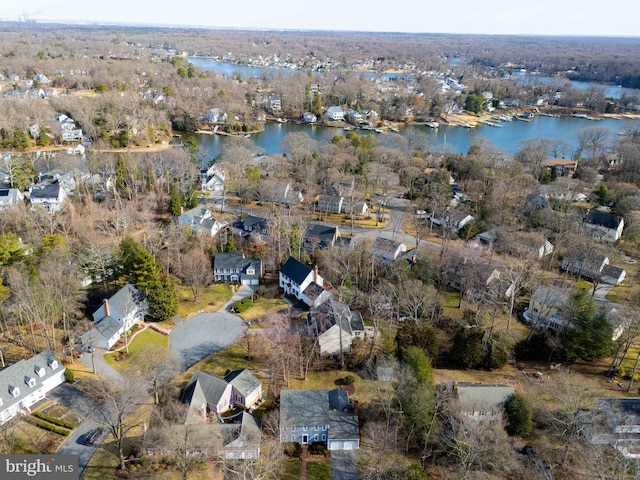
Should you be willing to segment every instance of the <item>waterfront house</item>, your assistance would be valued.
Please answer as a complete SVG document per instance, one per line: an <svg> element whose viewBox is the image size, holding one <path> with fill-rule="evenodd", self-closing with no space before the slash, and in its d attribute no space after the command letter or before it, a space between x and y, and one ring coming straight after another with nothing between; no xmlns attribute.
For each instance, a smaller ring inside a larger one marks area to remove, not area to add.
<svg viewBox="0 0 640 480"><path fill-rule="evenodd" d="M33 207L41 206L52 212L57 212L61 210L67 198L67 194L60 184L56 183L57 184L46 185L38 184L29 188L29 191L27 195Z"/></svg>
<svg viewBox="0 0 640 480"><path fill-rule="evenodd" d="M212 108L207 112L206 117L207 122L212 123L224 123L227 119L227 113L222 110L218 108Z"/></svg>
<svg viewBox="0 0 640 480"><path fill-rule="evenodd" d="M329 120L334 121L339 121L344 120L344 113L341 107L339 106L332 106L328 108L327 112L327 116Z"/></svg>
<svg viewBox="0 0 640 480"><path fill-rule="evenodd" d="M220 192L224 190L225 175L224 171L222 167L215 164L209 167L208 169L204 169L200 171L201 187L202 191L213 191Z"/></svg>
<svg viewBox="0 0 640 480"><path fill-rule="evenodd" d="M0 189L0 209L4 209L13 207L24 204L24 196L20 190L13 188L9 189Z"/></svg>

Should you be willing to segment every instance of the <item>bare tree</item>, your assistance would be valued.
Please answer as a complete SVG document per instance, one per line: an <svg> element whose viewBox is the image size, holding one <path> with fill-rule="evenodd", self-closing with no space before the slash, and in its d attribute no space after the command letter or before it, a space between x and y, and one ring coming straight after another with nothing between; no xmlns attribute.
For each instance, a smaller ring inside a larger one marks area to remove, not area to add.
<svg viewBox="0 0 640 480"><path fill-rule="evenodd" d="M210 257L201 249L196 247L182 255L181 261L176 267L176 273L185 285L189 286L194 297L193 301L197 302L203 287L207 287L213 280L213 276Z"/></svg>

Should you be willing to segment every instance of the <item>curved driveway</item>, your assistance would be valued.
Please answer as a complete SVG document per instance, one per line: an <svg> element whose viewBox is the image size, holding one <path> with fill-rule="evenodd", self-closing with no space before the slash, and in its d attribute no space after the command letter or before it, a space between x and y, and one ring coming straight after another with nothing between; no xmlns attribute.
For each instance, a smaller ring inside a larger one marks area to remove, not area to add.
<svg viewBox="0 0 640 480"><path fill-rule="evenodd" d="M170 349L182 362L182 370L211 354L234 343L237 339L243 335L246 327L240 317L226 312L213 312L209 313L201 313L189 318L173 328L170 334Z"/></svg>

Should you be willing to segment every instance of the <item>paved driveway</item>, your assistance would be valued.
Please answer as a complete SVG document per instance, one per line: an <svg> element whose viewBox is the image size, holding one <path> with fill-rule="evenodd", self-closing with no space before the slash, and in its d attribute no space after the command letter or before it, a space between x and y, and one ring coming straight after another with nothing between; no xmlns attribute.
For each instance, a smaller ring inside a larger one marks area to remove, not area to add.
<svg viewBox="0 0 640 480"><path fill-rule="evenodd" d="M345 450L339 451L334 449L331 453L333 480L357 480L358 475L356 455L356 451L352 450Z"/></svg>
<svg viewBox="0 0 640 480"><path fill-rule="evenodd" d="M94 446L85 446L84 442L88 434L93 430L100 426L94 419L99 409L99 404L90 396L67 383L64 383L47 393L47 397L52 399L63 405L73 411L77 417L78 421L77 428L67 437L56 453L61 454L78 455L78 466L81 474L97 448L102 442L106 436L106 432L99 438L95 440Z"/></svg>
<svg viewBox="0 0 640 480"><path fill-rule="evenodd" d="M236 340L243 335L246 328L241 318L235 315L224 312L198 314L179 324L170 333L170 348L183 364L182 368L193 364L214 352L233 344Z"/></svg>

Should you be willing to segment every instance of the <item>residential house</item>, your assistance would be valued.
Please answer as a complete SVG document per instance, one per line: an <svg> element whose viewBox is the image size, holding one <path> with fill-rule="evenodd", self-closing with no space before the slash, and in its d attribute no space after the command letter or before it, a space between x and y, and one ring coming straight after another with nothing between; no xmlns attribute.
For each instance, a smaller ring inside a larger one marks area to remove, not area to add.
<svg viewBox="0 0 640 480"><path fill-rule="evenodd" d="M94 328L90 330L81 336L82 344L87 348L96 348L110 349L120 338L123 334L144 319L147 313L148 307L145 295L132 284L127 284L111 297L103 300L103 305L93 314Z"/></svg>
<svg viewBox="0 0 640 480"><path fill-rule="evenodd" d="M265 218L248 214L246 214L239 218L235 225L235 226L248 234L254 232L258 232L267 236L270 232L269 220Z"/></svg>
<svg viewBox="0 0 640 480"><path fill-rule="evenodd" d="M201 206L199 206L185 212L178 217L178 221L180 224L189 226L194 232L206 235L213 237L222 229L227 226L227 222L219 222L213 218L210 210Z"/></svg>
<svg viewBox="0 0 640 480"><path fill-rule="evenodd" d="M469 256L462 255L449 258L449 261L442 265L440 269L440 275L442 283L452 289L460 292L461 298L471 298L477 300L485 299L488 301L494 301L498 298L508 295L510 285L501 280L500 272L489 262L485 261L477 255Z"/></svg>
<svg viewBox="0 0 640 480"><path fill-rule="evenodd" d="M83 141L83 133L81 129L76 129L72 130L62 130L61 135L62 141L67 142Z"/></svg>
<svg viewBox="0 0 640 480"><path fill-rule="evenodd" d="M403 243L381 237L377 237L373 243L371 251L378 260L384 263L388 263L396 260L402 253L406 252L406 247Z"/></svg>
<svg viewBox="0 0 640 480"><path fill-rule="evenodd" d="M309 222L306 230L304 233L303 246L307 251L312 252L317 249L330 248L334 246L336 241L341 237L340 232L337 226L319 224Z"/></svg>
<svg viewBox="0 0 640 480"><path fill-rule="evenodd" d="M564 288L541 286L531 295L529 305L523 314L524 319L529 323L536 327L545 329L550 328L554 330L563 330L571 325L564 319L561 312L568 301L571 291L570 289Z"/></svg>
<svg viewBox="0 0 640 480"><path fill-rule="evenodd" d="M290 181L263 181L263 187L260 193L265 201L290 205L303 202L304 198L301 192L293 189Z"/></svg>
<svg viewBox="0 0 640 480"><path fill-rule="evenodd" d="M226 374L224 378L228 383L232 385L232 402L237 406L244 409L250 409L260 403L263 399L262 384L247 368L232 371Z"/></svg>
<svg viewBox="0 0 640 480"><path fill-rule="evenodd" d="M621 237L624 226L624 220L623 218L605 211L596 210L592 210L587 213L583 220L583 226L591 231L591 236L595 239L608 242L617 242Z"/></svg>
<svg viewBox="0 0 640 480"><path fill-rule="evenodd" d="M306 124L312 124L317 122L317 116L311 112L303 112L302 122Z"/></svg>
<svg viewBox="0 0 640 480"><path fill-rule="evenodd" d="M359 126L360 124L365 122L365 119L363 115L359 112L355 110L351 109L348 109L346 117L348 122L354 125Z"/></svg>
<svg viewBox="0 0 640 480"><path fill-rule="evenodd" d="M430 213L428 217L432 224L440 225L444 229L457 233L467 224L474 220L474 217L460 210L450 210L448 209L444 211Z"/></svg>
<svg viewBox="0 0 640 480"><path fill-rule="evenodd" d="M315 443L325 443L329 450L352 450L359 449L359 427L357 413L357 397L352 405L349 401L347 392L341 389L329 390L282 390L280 398L280 443L293 442L305 445Z"/></svg>
<svg viewBox="0 0 640 480"><path fill-rule="evenodd" d="M318 195L315 202L316 204L316 209L318 212L338 214L342 212L344 197L340 196L328 195Z"/></svg>
<svg viewBox="0 0 640 480"><path fill-rule="evenodd" d="M313 270L293 257L290 257L281 268L279 272L279 287L283 289L285 294L292 295L298 299L308 304L312 303L304 294L305 290L313 283L323 288L323 279L318 272L317 265Z"/></svg>
<svg viewBox="0 0 640 480"><path fill-rule="evenodd" d="M578 161L562 159L556 159L546 160L542 162L542 167L544 168L555 169L557 177L566 177L570 178L574 176L578 165Z"/></svg>
<svg viewBox="0 0 640 480"><path fill-rule="evenodd" d="M190 405L188 418L193 422L196 418L220 420L222 414L235 406L245 409L251 409L263 400L262 384L248 369L241 369L230 372L223 378L216 375L198 370L192 376L183 393L181 401Z"/></svg>
<svg viewBox="0 0 640 480"><path fill-rule="evenodd" d="M214 108L207 111L206 118L207 122L212 123L224 123L227 119L227 113L222 110L218 108Z"/></svg>
<svg viewBox="0 0 640 480"><path fill-rule="evenodd" d="M24 204L24 196L20 190L13 188L9 189L0 189L0 209L4 209L14 207L19 205Z"/></svg>
<svg viewBox="0 0 640 480"><path fill-rule="evenodd" d="M29 126L29 133L32 139L34 139L34 140L38 138L40 134L40 126L37 124L33 124Z"/></svg>
<svg viewBox="0 0 640 480"><path fill-rule="evenodd" d="M276 112L280 112L282 110L282 106L281 97L278 95L273 95L268 97L268 101L269 109Z"/></svg>
<svg viewBox="0 0 640 480"><path fill-rule="evenodd" d="M33 81L42 84L46 84L50 83L50 80L43 74L37 74L33 77Z"/></svg>
<svg viewBox="0 0 640 480"><path fill-rule="evenodd" d="M30 407L44 399L47 393L65 381L64 374L65 369L50 349L29 358L20 360L0 370L0 426L19 414L25 415L31 413Z"/></svg>
<svg viewBox="0 0 640 480"><path fill-rule="evenodd" d="M214 164L207 169L203 169L200 174L201 184L201 189L204 191L213 191L220 192L224 190L225 175L224 171L222 167Z"/></svg>
<svg viewBox="0 0 640 480"><path fill-rule="evenodd" d="M254 286L259 284L259 281L262 274L262 266L261 259L246 258L244 253L226 253L222 252L215 255L214 262L214 275L215 281L222 281Z"/></svg>
<svg viewBox="0 0 640 480"><path fill-rule="evenodd" d="M220 437L222 446L217 454L228 460L254 460L258 458L260 454L261 432L260 424L253 416L246 412L242 412L239 420L232 423L226 423L211 425L213 435Z"/></svg>
<svg viewBox="0 0 640 480"><path fill-rule="evenodd" d="M479 421L495 421L501 418L505 403L514 395L514 391L511 386L500 384L483 384L467 382L459 382L454 385L454 389L459 405L460 412L464 415Z"/></svg>
<svg viewBox="0 0 640 480"><path fill-rule="evenodd" d="M327 116L329 120L335 121L339 121L344 120L344 113L341 107L339 106L332 106L328 108L327 112Z"/></svg>
<svg viewBox="0 0 640 480"><path fill-rule="evenodd" d="M593 408L578 411L578 418L580 425L580 430L590 443L604 445L608 444L620 451L625 458L640 460L640 398L595 398Z"/></svg>
<svg viewBox="0 0 640 480"><path fill-rule="evenodd" d="M331 295L327 300L312 309L308 315L307 324L310 333L318 339L320 353L332 356L337 354L349 352L352 343L355 338L364 338L366 333L364 323L360 312L351 310L350 307ZM373 331L367 333L373 334Z"/></svg>
<svg viewBox="0 0 640 480"><path fill-rule="evenodd" d="M56 212L61 210L67 198L67 195L64 189L60 184L42 185L38 184L29 188L28 197L33 207L38 206L44 207L51 212Z"/></svg>
<svg viewBox="0 0 640 480"><path fill-rule="evenodd" d="M626 277L626 273L625 269L611 265L606 265L602 270L601 282L605 284L612 285L617 285L621 283Z"/></svg>
<svg viewBox="0 0 640 480"><path fill-rule="evenodd" d="M505 253L518 256L522 255L529 256L538 259L542 259L553 252L554 246L541 234L534 232L507 232L499 228L495 228L476 235L476 240L500 253Z"/></svg>
<svg viewBox="0 0 640 480"><path fill-rule="evenodd" d="M563 259L561 266L562 269L576 275L589 279L601 278L604 267L609 264L609 258L606 256L593 253L589 254L574 252L567 252Z"/></svg>

